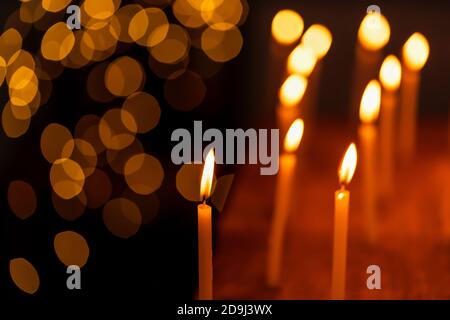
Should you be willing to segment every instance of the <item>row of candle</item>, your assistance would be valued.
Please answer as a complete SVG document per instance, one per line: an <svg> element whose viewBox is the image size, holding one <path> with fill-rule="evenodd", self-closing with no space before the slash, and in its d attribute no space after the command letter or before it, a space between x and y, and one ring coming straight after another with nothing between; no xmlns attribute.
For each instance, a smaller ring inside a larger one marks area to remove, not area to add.
<svg viewBox="0 0 450 320"><path fill-rule="evenodd" d="M402 82L402 66L398 58L393 55L386 57L379 72L380 82L371 78L373 69L377 66L382 48L388 43L390 35L389 25L385 17L376 12L378 25L374 26L370 13L364 18L358 33L357 56L354 91L358 95L360 84L364 83L359 113L360 117L359 139L363 155L364 207L367 217L368 227L367 234L370 241L374 242L376 238L376 217L375 210L378 188L376 184L375 167L377 160L377 151L378 129L375 124L381 111L380 130L380 163L382 175L379 187L383 194L390 194L393 185L394 143L398 99L397 92L401 84L400 127L400 151L404 160L411 158L413 153L420 72L428 59L429 51L428 43L423 35L416 33L411 36L403 47L403 68L405 72ZM267 284L273 287L279 286L284 233L289 211L293 177L297 161L296 151L302 139L305 124L300 117L300 105L308 88L308 79L314 70L318 69L320 63L331 47L332 37L328 29L322 25L314 24L304 34L300 43L287 58L286 79L280 89L279 94L280 105L277 109L280 129L285 136L283 153L280 158L280 167L275 194L275 203L268 243ZM333 250L332 280L331 299L344 299L346 266L347 235L350 194L345 188L350 182L356 169L357 157L356 145L352 143L346 151L339 170L340 189L335 193L335 212ZM212 273L212 247L211 208L204 201L198 208L199 298L205 300L213 299ZM303 33L304 22L298 14L290 10L282 10L275 17L272 24L272 32L274 39L283 45L291 45L300 39ZM201 195L206 201L211 190L214 167L214 151L210 150L206 158L201 184ZM302 109L306 108L311 109L313 105L301 105Z"/></svg>
<svg viewBox="0 0 450 320"><path fill-rule="evenodd" d="M382 48L388 43L390 35L389 23L385 17L378 13L366 15L361 24L358 34L357 58L353 92L360 98L359 112L361 124L359 130L359 139L363 154L363 178L364 210L366 214L368 240L373 243L376 241L376 201L379 190L382 195L390 196L394 185L393 181L395 152L394 142L398 142L402 161L410 160L414 154L416 120L420 71L426 63L429 53L429 46L425 37L419 33L414 33L403 46L403 68L407 76L402 80L402 65L397 57L390 55L386 57L379 71L379 81L372 78L374 69L378 68ZM279 197L289 197L292 181L282 173L292 171L292 164L280 162L281 166L276 195L277 195L269 244L267 283L271 286L279 286L283 232L288 214L288 200ZM349 194L343 186L335 195L335 219L333 249L332 283L331 298L336 299L345 299L345 279ZM303 39L300 45L289 55L287 71L292 73L286 80L279 91L280 103L278 110L280 128L284 128L292 116L297 115L292 109L299 109L308 84L306 77L313 71L309 69L311 59L300 60L295 53L305 45ZM339 171L341 186L349 183L356 167L357 151L353 143L347 151ZM275 40L282 40L282 20L278 15L296 15L291 11L282 11L275 17L272 32ZM316 43L331 43L331 33L317 34ZM376 169L378 150L380 157L380 187L377 186ZM380 150L377 149L378 128L375 124L381 108L380 127ZM401 83L400 112L400 124L397 128L398 93ZM288 18L285 27L291 25L293 18ZM358 89L363 84L364 92L360 94ZM397 129L399 129L399 140L395 140ZM308 72L296 72L295 70L308 70ZM296 69L289 66L296 65Z"/></svg>

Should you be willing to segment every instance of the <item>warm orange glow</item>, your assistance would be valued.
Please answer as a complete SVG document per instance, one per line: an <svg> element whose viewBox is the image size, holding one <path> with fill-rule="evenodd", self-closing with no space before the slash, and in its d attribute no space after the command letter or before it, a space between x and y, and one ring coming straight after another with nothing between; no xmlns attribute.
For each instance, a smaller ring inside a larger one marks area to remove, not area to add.
<svg viewBox="0 0 450 320"><path fill-rule="evenodd" d="M356 147L354 143L352 143L347 150L341 163L339 171L339 180L342 185L346 185L350 183L352 179L356 169L357 161L357 152Z"/></svg>
<svg viewBox="0 0 450 320"><path fill-rule="evenodd" d="M408 68L417 71L422 69L426 63L428 59L430 50L428 41L422 34L418 33L414 33L407 41L403 47L403 58L405 63Z"/></svg>
<svg viewBox="0 0 450 320"><path fill-rule="evenodd" d="M402 74L401 64L398 58L393 55L389 55L384 61L380 70L380 74L379 76L383 87L389 90L397 90L400 85Z"/></svg>
<svg viewBox="0 0 450 320"><path fill-rule="evenodd" d="M284 143L284 147L285 151L290 153L295 152L298 148L300 144L303 135L304 129L304 123L302 119L298 119L293 122L286 135Z"/></svg>
<svg viewBox="0 0 450 320"><path fill-rule="evenodd" d="M290 74L299 74L308 77L313 70L317 62L317 57L313 49L307 45L301 44L294 49L289 56L288 60L287 69Z"/></svg>
<svg viewBox="0 0 450 320"><path fill-rule="evenodd" d="M285 45L290 45L294 43L299 40L304 28L304 23L302 18L299 14L294 11L290 10L280 10L275 16L272 22L272 35L275 40L279 43Z"/></svg>
<svg viewBox="0 0 450 320"><path fill-rule="evenodd" d="M279 98L282 105L288 107L292 107L298 104L302 99L306 90L307 84L307 79L301 75L291 75L285 81L280 89L279 94Z"/></svg>
<svg viewBox="0 0 450 320"><path fill-rule="evenodd" d="M302 38L302 43L307 46L311 47L315 53L318 59L322 58L326 55L330 48L332 43L332 35L330 31L324 26L319 24L314 24L307 29Z"/></svg>
<svg viewBox="0 0 450 320"><path fill-rule="evenodd" d="M361 101L360 110L360 118L361 122L366 123L371 123L377 120L379 115L381 100L381 88L380 83L376 80L372 80L366 87Z"/></svg>
<svg viewBox="0 0 450 320"><path fill-rule="evenodd" d="M370 13L366 15L361 24L358 33L358 38L361 45L368 50L374 51L379 50L385 46L388 42L390 38L390 28L389 24L387 20L382 14L376 13Z"/></svg>
<svg viewBox="0 0 450 320"><path fill-rule="evenodd" d="M214 166L215 160L214 149L211 149L208 154L205 161L201 182L200 194L202 199L206 199L210 197L213 179L214 173Z"/></svg>

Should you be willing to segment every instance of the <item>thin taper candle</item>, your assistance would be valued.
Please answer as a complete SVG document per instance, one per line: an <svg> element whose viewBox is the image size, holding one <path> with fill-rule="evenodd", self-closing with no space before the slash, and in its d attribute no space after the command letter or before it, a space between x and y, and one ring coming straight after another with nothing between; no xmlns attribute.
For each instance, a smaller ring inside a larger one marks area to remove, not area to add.
<svg viewBox="0 0 450 320"><path fill-rule="evenodd" d="M347 242L350 192L345 189L345 187L351 180L356 169L357 157L357 152L355 144L352 143L347 150L341 164L339 171L339 178L341 186L340 190L336 191L335 196L335 209L334 232L333 246L332 275L331 299L336 300L341 300L345 299L346 268L347 250Z"/></svg>
<svg viewBox="0 0 450 320"><path fill-rule="evenodd" d="M214 172L214 150L212 149L208 154L206 158L201 183L201 195L204 200L203 203L198 206L198 271L198 296L199 300L213 300L213 276L212 231L212 208L206 204L206 199L210 196Z"/></svg>

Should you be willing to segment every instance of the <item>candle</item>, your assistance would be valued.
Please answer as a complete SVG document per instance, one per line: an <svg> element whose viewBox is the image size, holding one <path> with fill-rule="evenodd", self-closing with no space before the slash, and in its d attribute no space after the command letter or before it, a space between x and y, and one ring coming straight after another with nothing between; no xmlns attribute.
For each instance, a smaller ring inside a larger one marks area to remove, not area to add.
<svg viewBox="0 0 450 320"><path fill-rule="evenodd" d="M286 134L290 124L299 117L299 105L305 93L307 86L308 82L306 78L301 75L296 74L288 77L281 87L279 91L279 99L280 103L277 109L278 123L282 137Z"/></svg>
<svg viewBox="0 0 450 320"><path fill-rule="evenodd" d="M314 124L317 113L317 102L322 69L322 63L323 59L330 49L332 42L332 36L330 31L325 26L318 24L312 24L305 32L301 40L301 44L312 49L316 57L316 60L314 64L313 71L310 75L308 89L302 102L301 115L310 126Z"/></svg>
<svg viewBox="0 0 450 320"><path fill-rule="evenodd" d="M290 207L290 202L292 187L297 159L295 153L301 141L304 129L304 124L301 119L297 119L292 124L285 138L284 145L284 152L280 158L280 168L276 186L275 199L275 205L269 237L268 248L267 277L267 284L272 287L279 286L281 260L285 227Z"/></svg>
<svg viewBox="0 0 450 320"><path fill-rule="evenodd" d="M213 278L212 255L212 220L211 222L212 211L211 207L206 204L206 199L210 196L214 172L214 164L215 158L213 149L211 149L206 158L201 181L201 189L200 194L204 200L203 203L198 206L198 263L199 277L198 282L199 292L198 296L200 300L213 300Z"/></svg>
<svg viewBox="0 0 450 320"><path fill-rule="evenodd" d="M383 87L382 100L381 99L380 140L380 190L383 196L389 197L392 193L394 185L394 154L395 150L394 139L396 135L395 129L397 106L397 92L400 85L402 74L401 64L397 58L393 55L389 55L384 61L380 70L379 77Z"/></svg>
<svg viewBox="0 0 450 320"><path fill-rule="evenodd" d="M381 13L368 13L362 21L358 31L358 42L356 48L356 62L353 76L351 117L355 119L358 113L359 101L364 89L364 85L376 76L382 56L382 50L390 40L390 27L386 18Z"/></svg>
<svg viewBox="0 0 450 320"><path fill-rule="evenodd" d="M376 171L375 164L377 160L377 154L376 150L378 135L378 130L374 123L378 120L381 100L381 88L380 83L376 80L372 80L367 86L362 97L360 109L360 117L361 123L359 127L359 138L362 151L362 159L363 195L363 203L366 220L366 226L368 239L373 244L376 240L377 229L376 208Z"/></svg>
<svg viewBox="0 0 450 320"><path fill-rule="evenodd" d="M331 298L334 300L343 300L345 297L346 260L347 248L347 237L348 223L349 207L350 193L344 187L349 184L355 172L357 160L357 152L355 144L352 143L349 147L342 161L339 171L339 178L341 186L340 190L336 191L335 196L335 212L334 231L333 254L332 277L332 285Z"/></svg>
<svg viewBox="0 0 450 320"><path fill-rule="evenodd" d="M265 77L267 82L264 95L267 97L264 99L267 103L266 107L270 109L276 103L277 95L277 90L280 83L284 80L285 74L285 62L295 43L298 42L303 32L304 24L302 17L296 12L292 10L280 10L274 17L272 21L271 28L272 36L269 40L268 46L270 51L268 58L267 68Z"/></svg>
<svg viewBox="0 0 450 320"><path fill-rule="evenodd" d="M399 139L400 143L399 147L400 159L404 164L410 161L414 155L415 149L416 131L419 94L420 80L421 76L420 71L427 62L430 48L427 40L421 33L414 33L407 41L403 47L403 55L404 77L401 85L400 124Z"/></svg>

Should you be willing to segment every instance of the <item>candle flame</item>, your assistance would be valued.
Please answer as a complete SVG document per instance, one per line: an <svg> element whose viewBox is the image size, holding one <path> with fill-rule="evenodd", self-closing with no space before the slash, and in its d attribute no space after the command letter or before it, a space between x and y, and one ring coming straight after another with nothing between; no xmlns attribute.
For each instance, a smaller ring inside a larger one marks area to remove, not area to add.
<svg viewBox="0 0 450 320"><path fill-rule="evenodd" d="M401 82L402 72L401 64L398 58L393 55L389 55L384 61L380 70L379 76L383 87L389 90L397 90L399 87Z"/></svg>
<svg viewBox="0 0 450 320"><path fill-rule="evenodd" d="M360 120L364 123L371 123L377 120L379 115L381 100L381 88L380 83L376 80L372 80L366 87L361 101L360 110Z"/></svg>
<svg viewBox="0 0 450 320"><path fill-rule="evenodd" d="M206 200L210 196L212 185L214 173L214 168L215 158L214 149L211 149L208 154L205 161L201 182L200 194L202 199Z"/></svg>
<svg viewBox="0 0 450 320"><path fill-rule="evenodd" d="M382 14L378 13L368 13L365 17L361 23L358 33L358 38L361 45L368 50L374 51L379 50L385 46L388 42L390 38L390 28L389 24L387 20Z"/></svg>
<svg viewBox="0 0 450 320"><path fill-rule="evenodd" d="M325 26L318 24L313 24L307 29L302 38L302 43L312 48L316 55L318 59L322 58L326 55L330 48L332 43L332 35L330 31Z"/></svg>
<svg viewBox="0 0 450 320"><path fill-rule="evenodd" d="M292 107L298 104L302 99L306 90L307 84L307 79L301 75L290 75L283 84L281 88L280 87L279 97L281 104L288 107Z"/></svg>
<svg viewBox="0 0 450 320"><path fill-rule="evenodd" d="M297 12L290 10L282 10L277 13L273 19L272 24L272 35L275 40L279 43L285 45L290 45L294 43L299 40L303 31L304 27L304 23L302 18Z"/></svg>
<svg viewBox="0 0 450 320"><path fill-rule="evenodd" d="M317 62L317 56L312 48L303 44L298 45L291 53L288 58L288 64L287 69L290 74L299 74L308 77L312 72Z"/></svg>
<svg viewBox="0 0 450 320"><path fill-rule="evenodd" d="M354 143L352 143L348 148L341 163L339 171L339 178L341 185L348 185L351 181L355 172L357 163L357 151L356 147Z"/></svg>
<svg viewBox="0 0 450 320"><path fill-rule="evenodd" d="M403 55L404 61L409 69L413 70L418 71L422 69L426 63L428 59L430 50L428 41L423 34L416 32L409 38L403 47Z"/></svg>
<svg viewBox="0 0 450 320"><path fill-rule="evenodd" d="M291 152L289 153L295 152L298 148L302 139L304 130L304 123L302 119L296 119L292 124L287 133L285 139L284 144L284 148L286 152Z"/></svg>

